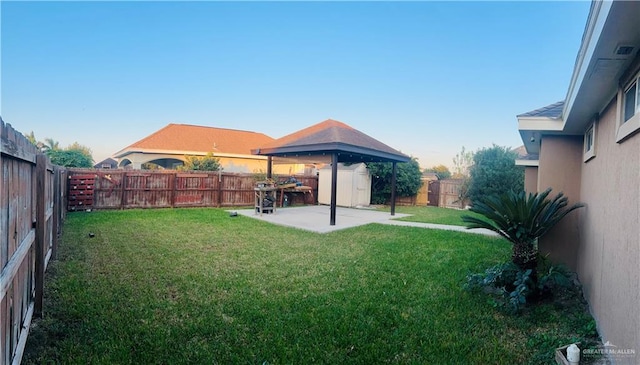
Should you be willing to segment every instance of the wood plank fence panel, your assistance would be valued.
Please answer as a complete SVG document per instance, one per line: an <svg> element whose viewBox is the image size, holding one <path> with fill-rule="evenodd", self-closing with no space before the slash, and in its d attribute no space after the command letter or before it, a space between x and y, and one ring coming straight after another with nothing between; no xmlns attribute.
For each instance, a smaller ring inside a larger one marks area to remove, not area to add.
<svg viewBox="0 0 640 365"><path fill-rule="evenodd" d="M94 204L97 209L120 209L122 205L124 194L125 170L111 170L107 172L102 172L100 170L94 171L96 178L94 188ZM70 177L77 172L74 171L70 173Z"/></svg>
<svg viewBox="0 0 640 365"><path fill-rule="evenodd" d="M401 196L397 196L396 199L396 205L403 206L415 206L417 201L417 196L413 195L415 196L407 196L409 197Z"/></svg>
<svg viewBox="0 0 640 365"><path fill-rule="evenodd" d="M231 174L222 176L221 188L222 192L221 206L246 206L254 204L254 189L256 185L256 180L252 175Z"/></svg>
<svg viewBox="0 0 640 365"><path fill-rule="evenodd" d="M462 179L448 179L444 180L440 180L439 195L439 207L452 208L460 209L464 208L465 202L461 201L460 194L464 180Z"/></svg>
<svg viewBox="0 0 640 365"><path fill-rule="evenodd" d="M14 360L14 355L19 348L19 340L22 334L29 305L32 301L30 281L34 271L34 266L30 253L34 250L35 233L32 227L33 218L32 213L32 205L35 200L31 188L35 182L34 177L36 149L21 134L2 122L2 148L0 156L2 173L2 196L0 217L0 237L0 261L2 265L1 280L0 307L2 311L1 324L2 329L0 337L1 342L0 357L3 363L9 363Z"/></svg>
<svg viewBox="0 0 640 365"><path fill-rule="evenodd" d="M61 231L66 205L64 199L66 195L66 181L61 178L65 170L51 165L47 157L43 154L23 136L0 118L0 171L2 175L0 181L0 269L0 351L0 364L20 363L36 304L42 301L42 291L44 284L44 271L57 246L57 236Z"/></svg>
<svg viewBox="0 0 640 365"><path fill-rule="evenodd" d="M68 169L68 181L75 181L74 176L94 176L95 180L93 188L93 208L98 209L162 208L173 207L217 207L254 206L254 190L257 180L254 174L194 171L154 170L124 170ZM302 184L312 188L314 198L317 197L318 179L314 174L309 176L295 176ZM318 203L308 201L303 194L293 203ZM73 185L69 184L69 192L73 190Z"/></svg>
<svg viewBox="0 0 640 365"><path fill-rule="evenodd" d="M127 174L125 178L124 189L125 189L124 200L124 204L125 208L160 208L171 207L172 198L171 195L173 186L172 181L172 174L165 174L138 173L134 174Z"/></svg>
<svg viewBox="0 0 640 365"><path fill-rule="evenodd" d="M175 179L175 186L173 206L178 207L209 207L218 205L218 201L217 197L219 186L219 173L177 173Z"/></svg>

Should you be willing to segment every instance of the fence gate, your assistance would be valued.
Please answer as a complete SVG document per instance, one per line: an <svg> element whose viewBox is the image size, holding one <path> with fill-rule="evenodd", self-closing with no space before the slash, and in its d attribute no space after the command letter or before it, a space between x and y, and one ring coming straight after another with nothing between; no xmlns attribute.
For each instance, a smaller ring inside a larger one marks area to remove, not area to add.
<svg viewBox="0 0 640 365"><path fill-rule="evenodd" d="M440 180L440 191L439 206L449 208L464 208L464 203L460 199L460 194L464 179L448 179L446 180Z"/></svg>
<svg viewBox="0 0 640 365"><path fill-rule="evenodd" d="M432 180L434 181L428 181L428 205L431 206L439 206L440 190L440 181L436 180Z"/></svg>

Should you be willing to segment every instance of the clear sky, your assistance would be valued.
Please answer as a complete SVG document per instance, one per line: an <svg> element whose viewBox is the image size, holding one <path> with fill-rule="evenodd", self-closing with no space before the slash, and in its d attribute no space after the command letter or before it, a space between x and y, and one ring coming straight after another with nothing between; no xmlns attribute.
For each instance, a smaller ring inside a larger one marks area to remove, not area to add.
<svg viewBox="0 0 640 365"><path fill-rule="evenodd" d="M495 144L512 147L523 144L518 135L516 115L565 99L590 5L588 1L552 2L13 2L1 1L1 117L22 133L33 131L38 139L53 138L64 147L76 141L91 148L97 162L172 122L256 131L278 138L330 118L339 120L417 159L423 168L442 163L452 167L452 157L464 146L470 151Z"/></svg>

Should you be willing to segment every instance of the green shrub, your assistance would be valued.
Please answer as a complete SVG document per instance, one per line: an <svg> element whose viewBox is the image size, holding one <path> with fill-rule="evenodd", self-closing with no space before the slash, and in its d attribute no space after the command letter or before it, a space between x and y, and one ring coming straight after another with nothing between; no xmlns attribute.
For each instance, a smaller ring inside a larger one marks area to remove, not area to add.
<svg viewBox="0 0 640 365"><path fill-rule="evenodd" d="M539 268L539 276L537 281L532 276L533 270L520 268L511 261L498 264L487 269L482 273L469 274L463 288L471 291L480 290L490 295L492 304L514 314L519 312L529 303L545 298L550 297L561 288L567 288L573 285L568 270L563 266L550 264L542 259L544 268Z"/></svg>

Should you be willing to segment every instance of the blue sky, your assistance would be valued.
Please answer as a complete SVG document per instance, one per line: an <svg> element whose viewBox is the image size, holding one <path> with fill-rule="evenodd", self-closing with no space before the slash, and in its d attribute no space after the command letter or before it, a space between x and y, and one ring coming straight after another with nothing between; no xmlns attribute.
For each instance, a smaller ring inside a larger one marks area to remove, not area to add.
<svg viewBox="0 0 640 365"><path fill-rule="evenodd" d="M1 117L22 133L33 131L38 139L51 138L66 146L76 141L91 148L97 162L172 122L256 131L278 138L329 118L339 120L417 159L424 168L440 163L451 166L453 157L464 145L469 151L495 144L516 147L522 144L517 131L517 115L564 99L590 7L589 1L552 2L13 2L1 1Z"/></svg>

